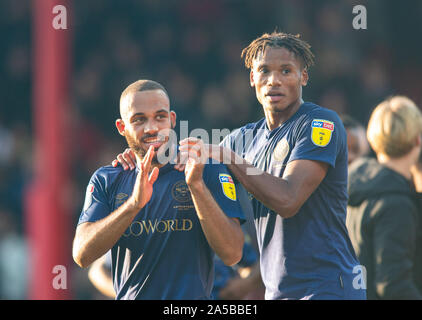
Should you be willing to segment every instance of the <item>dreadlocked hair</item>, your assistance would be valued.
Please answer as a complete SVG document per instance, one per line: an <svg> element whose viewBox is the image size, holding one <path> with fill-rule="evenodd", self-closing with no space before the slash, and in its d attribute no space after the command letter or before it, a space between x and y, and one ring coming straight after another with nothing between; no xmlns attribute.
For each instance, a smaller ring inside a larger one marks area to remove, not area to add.
<svg viewBox="0 0 422 320"><path fill-rule="evenodd" d="M281 48L283 47L292 52L298 57L301 58L304 67L307 69L313 65L314 65L314 55L310 49L311 47L308 43L300 39L300 35L295 35L279 32L274 32L270 34L266 33L251 42L247 47L243 49L241 54L241 58L244 59L245 65L249 70L253 65L253 61L259 54L263 53L268 46L274 48Z"/></svg>

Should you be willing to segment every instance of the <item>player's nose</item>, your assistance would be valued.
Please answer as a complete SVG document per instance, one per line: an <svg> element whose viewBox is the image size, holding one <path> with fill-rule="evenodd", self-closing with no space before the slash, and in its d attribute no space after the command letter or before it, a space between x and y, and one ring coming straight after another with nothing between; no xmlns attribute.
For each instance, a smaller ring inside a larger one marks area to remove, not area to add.
<svg viewBox="0 0 422 320"><path fill-rule="evenodd" d="M150 121L147 121L144 128L144 132L149 134L158 132L158 127L156 122L152 120L148 120Z"/></svg>
<svg viewBox="0 0 422 320"><path fill-rule="evenodd" d="M274 86L280 86L282 82L281 79L281 75L276 72L271 72L271 73L268 78L268 84Z"/></svg>

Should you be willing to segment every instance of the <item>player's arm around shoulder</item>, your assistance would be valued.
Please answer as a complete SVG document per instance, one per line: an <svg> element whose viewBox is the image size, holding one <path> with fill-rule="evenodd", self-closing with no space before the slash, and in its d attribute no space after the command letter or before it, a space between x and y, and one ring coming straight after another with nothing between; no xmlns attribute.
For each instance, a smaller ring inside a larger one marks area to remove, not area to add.
<svg viewBox="0 0 422 320"><path fill-rule="evenodd" d="M205 236L210 246L226 265L231 266L241 261L244 238L239 219L234 212L240 212L240 207L233 209L231 203L227 204L217 196L213 196L215 190L210 190L208 185L204 180L204 168L208 158L208 155L201 140L196 139L192 139L190 146L185 148L181 147L180 150L181 158L187 159L185 169L186 182L189 188L195 208ZM233 197L229 190L227 192L229 196ZM227 201L236 202L236 199L231 201L228 197Z"/></svg>
<svg viewBox="0 0 422 320"><path fill-rule="evenodd" d="M331 136L334 126L330 126L333 121L326 121L323 133L324 140L311 140L319 137L317 129L312 130L313 120L313 115L310 115L306 121L301 122L297 130L298 134L288 163L281 177L274 176L255 167L234 152L225 148L220 146L218 150L213 151L212 157L224 163L227 163L228 168L246 189L258 200L266 206L284 218L288 218L292 217L297 213L304 203L318 187L325 177L329 169L329 165L335 163L336 145L336 137ZM314 124L324 126L324 122L319 122ZM319 141L322 145L316 145Z"/></svg>
<svg viewBox="0 0 422 320"><path fill-rule="evenodd" d="M258 200L266 206L284 218L289 218L294 216L299 210L305 202L317 188L324 178L328 170L328 164L312 160L296 160L288 163L282 177L274 176L258 169L243 159L243 163L235 162L237 163L228 165L230 170L247 190Z"/></svg>

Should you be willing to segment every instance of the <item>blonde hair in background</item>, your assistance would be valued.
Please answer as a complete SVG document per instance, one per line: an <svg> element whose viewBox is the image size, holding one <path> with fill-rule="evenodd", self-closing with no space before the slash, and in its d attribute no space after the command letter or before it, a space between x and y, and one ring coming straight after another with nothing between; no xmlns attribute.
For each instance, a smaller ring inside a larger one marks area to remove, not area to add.
<svg viewBox="0 0 422 320"><path fill-rule="evenodd" d="M405 155L410 152L415 145L417 137L422 134L422 114L414 102L405 96L394 96L380 103L374 110L371 116L368 124L367 135L368 140L372 148L377 154L381 153L392 158L397 158Z"/></svg>

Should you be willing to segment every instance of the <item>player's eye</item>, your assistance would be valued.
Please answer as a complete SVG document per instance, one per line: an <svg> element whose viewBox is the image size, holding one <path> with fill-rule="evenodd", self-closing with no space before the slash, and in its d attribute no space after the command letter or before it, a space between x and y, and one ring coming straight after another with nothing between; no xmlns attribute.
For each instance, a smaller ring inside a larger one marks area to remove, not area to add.
<svg viewBox="0 0 422 320"><path fill-rule="evenodd" d="M134 118L132 121L132 123L144 123L145 122L145 118Z"/></svg>
<svg viewBox="0 0 422 320"><path fill-rule="evenodd" d="M290 69L283 69L282 71L283 72L281 73L285 75L290 73L291 72Z"/></svg>

